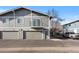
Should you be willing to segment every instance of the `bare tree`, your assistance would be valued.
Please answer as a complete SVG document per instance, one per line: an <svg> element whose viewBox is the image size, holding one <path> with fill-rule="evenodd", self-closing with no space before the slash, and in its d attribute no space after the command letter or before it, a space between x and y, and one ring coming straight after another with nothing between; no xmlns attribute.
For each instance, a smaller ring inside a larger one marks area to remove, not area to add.
<svg viewBox="0 0 79 59"><path fill-rule="evenodd" d="M60 23L60 21L64 20L60 18L58 13L59 12L54 9L51 10L48 10L48 15L53 17L53 19L51 19L51 28L52 32L59 32L63 29Z"/></svg>
<svg viewBox="0 0 79 59"><path fill-rule="evenodd" d="M48 15L54 17L52 18L57 18L57 21L61 21L64 20L60 18L59 15L58 11L54 9L50 10L48 10Z"/></svg>
<svg viewBox="0 0 79 59"><path fill-rule="evenodd" d="M51 16L55 17L53 18L58 18L58 11L57 11L54 9L53 9L49 12L51 12Z"/></svg>

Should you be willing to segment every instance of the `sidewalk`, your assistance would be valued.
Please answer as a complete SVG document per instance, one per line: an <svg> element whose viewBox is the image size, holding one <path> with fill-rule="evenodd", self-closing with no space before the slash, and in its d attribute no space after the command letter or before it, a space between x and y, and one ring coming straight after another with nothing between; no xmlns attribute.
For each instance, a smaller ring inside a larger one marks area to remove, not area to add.
<svg viewBox="0 0 79 59"><path fill-rule="evenodd" d="M5 52L12 53L79 53L79 47L26 47L22 48L0 48L0 52L7 53Z"/></svg>
<svg viewBox="0 0 79 59"><path fill-rule="evenodd" d="M64 41L61 39L52 39L50 40L57 41Z"/></svg>

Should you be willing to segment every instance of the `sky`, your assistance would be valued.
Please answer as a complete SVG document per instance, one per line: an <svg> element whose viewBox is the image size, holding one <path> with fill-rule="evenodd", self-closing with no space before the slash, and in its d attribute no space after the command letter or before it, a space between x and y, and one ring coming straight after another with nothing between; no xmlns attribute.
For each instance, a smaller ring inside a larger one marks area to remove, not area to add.
<svg viewBox="0 0 79 59"><path fill-rule="evenodd" d="M59 17L61 17L63 19L62 24L64 24L68 22L70 22L74 20L77 20L79 17L79 6L25 6L23 7L34 9L32 10L36 10L47 13L49 9L50 10L55 9L58 13ZM20 6L0 6L0 12L5 12L3 11L7 10L19 7Z"/></svg>

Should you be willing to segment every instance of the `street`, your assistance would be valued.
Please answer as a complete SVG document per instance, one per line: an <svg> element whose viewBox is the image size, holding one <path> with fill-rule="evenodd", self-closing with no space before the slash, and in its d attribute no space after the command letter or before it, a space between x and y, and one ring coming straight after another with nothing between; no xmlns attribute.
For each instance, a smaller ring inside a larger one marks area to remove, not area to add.
<svg viewBox="0 0 79 59"><path fill-rule="evenodd" d="M59 39L55 40L57 39L53 39L51 40L0 40L0 52L3 53L12 53L10 52L15 53L72 53L79 52L79 40L70 40L72 39L68 40L61 40Z"/></svg>

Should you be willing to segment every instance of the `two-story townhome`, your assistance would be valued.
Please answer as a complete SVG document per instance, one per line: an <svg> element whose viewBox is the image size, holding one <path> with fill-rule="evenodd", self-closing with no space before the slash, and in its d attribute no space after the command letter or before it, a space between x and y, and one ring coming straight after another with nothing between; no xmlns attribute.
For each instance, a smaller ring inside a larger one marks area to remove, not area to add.
<svg viewBox="0 0 79 59"><path fill-rule="evenodd" d="M19 7L11 10L9 10L0 14L0 39L6 40L7 39L18 39L16 40L21 39L24 40L22 39L29 40L37 40L50 39L50 19L53 18L48 15L47 14L36 11L23 7Z"/></svg>
<svg viewBox="0 0 79 59"><path fill-rule="evenodd" d="M70 32L79 33L79 20L78 20L71 22L63 25L64 31L65 32Z"/></svg>

